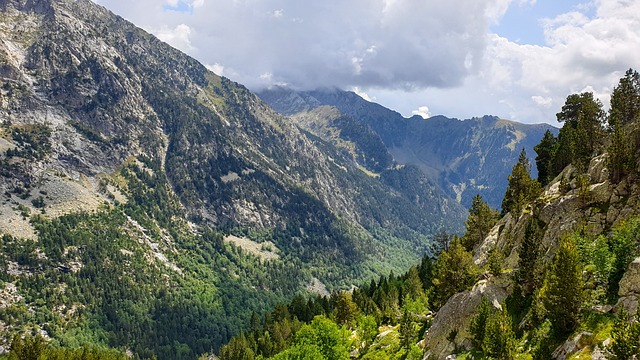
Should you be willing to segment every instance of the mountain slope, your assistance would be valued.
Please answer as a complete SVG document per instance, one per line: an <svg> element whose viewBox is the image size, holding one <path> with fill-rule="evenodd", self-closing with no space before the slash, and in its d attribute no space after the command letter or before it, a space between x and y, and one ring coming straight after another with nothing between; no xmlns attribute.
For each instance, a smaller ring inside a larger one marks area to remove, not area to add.
<svg viewBox="0 0 640 360"><path fill-rule="evenodd" d="M35 327L63 344L78 345L88 341L129 349L142 356L156 354L161 358L189 358L218 347L247 325L252 311L261 312L319 280L331 288L345 287L378 273L401 268L431 249L431 235L439 230L458 231L465 211L413 167L386 170L379 178L368 176L331 144L304 131L274 111L242 86L208 71L204 66L88 0L1 0L0 5L0 83L1 92L0 167L2 255L4 293L11 295L0 313L5 344L11 335Z"/></svg>
<svg viewBox="0 0 640 360"><path fill-rule="evenodd" d="M535 155L533 148L540 140L547 129L557 134L557 129L545 124L527 125L488 116L461 121L438 116L425 120L418 116L407 118L378 104L366 101L354 93L331 89L297 92L286 88L277 87L259 92L259 96L276 110L286 115L291 115L312 131L319 126L310 124L308 120L319 119L317 112L320 106L334 106L345 117L370 129L375 134L367 139L355 140L355 144L373 144L381 140L396 162L418 166L428 176L438 182L445 192L468 208L471 204L471 199L478 193L495 208L499 208L511 168L517 161L520 150L524 147L529 157L533 159ZM339 135L345 130L344 122L331 125ZM383 158L382 154L369 157ZM379 148L372 154L381 154ZM326 118L315 122L327 122Z"/></svg>

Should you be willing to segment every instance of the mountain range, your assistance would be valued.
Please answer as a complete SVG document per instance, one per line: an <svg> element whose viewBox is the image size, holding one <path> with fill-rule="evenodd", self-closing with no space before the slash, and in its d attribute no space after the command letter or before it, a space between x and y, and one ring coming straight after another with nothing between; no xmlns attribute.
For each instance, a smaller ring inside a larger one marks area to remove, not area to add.
<svg viewBox="0 0 640 360"><path fill-rule="evenodd" d="M527 126L490 117L461 121L443 118L410 119L344 91L323 91L304 93L277 90L306 104L290 118L268 107L291 115L261 92L264 101L239 84L210 72L200 63L89 0L0 0L0 269L0 345L6 350L14 334L37 333L61 346L101 345L124 349L140 357L186 359L214 351L275 305L300 293L321 293L348 288L381 275L402 269L437 250L432 239L438 232L461 233L467 213L464 206L475 191L496 203L493 195L504 192L507 176L522 145L529 150L548 126Z"/></svg>
<svg viewBox="0 0 640 360"><path fill-rule="evenodd" d="M429 178L439 185L446 194L469 208L473 197L479 193L492 207L499 209L507 184L507 178L523 147L533 164L535 156L533 148L548 130L557 135L558 129L548 124L523 124L490 116L461 120L438 116L425 119L417 115L406 119L400 114L375 103L367 101L353 92L331 89L308 91L297 91L279 86L258 92L259 96L275 110L290 116L305 129L335 143L344 142L352 143L355 150L355 161L374 172L400 164L417 166ZM533 177L537 174L534 166Z"/></svg>

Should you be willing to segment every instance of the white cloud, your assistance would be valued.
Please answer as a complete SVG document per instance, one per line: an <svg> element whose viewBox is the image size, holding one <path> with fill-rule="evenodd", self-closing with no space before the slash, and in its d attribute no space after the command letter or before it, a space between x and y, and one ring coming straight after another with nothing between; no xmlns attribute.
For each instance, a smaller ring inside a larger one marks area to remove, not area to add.
<svg viewBox="0 0 640 360"><path fill-rule="evenodd" d="M353 92L365 100L370 102L374 101L372 99L368 94L358 87L353 87L352 90Z"/></svg>
<svg viewBox="0 0 640 360"><path fill-rule="evenodd" d="M172 29L165 27L158 30L151 30L159 39L181 50L186 53L193 53L195 49L191 42L192 29L188 25L184 24L180 24Z"/></svg>
<svg viewBox="0 0 640 360"><path fill-rule="evenodd" d="M333 86L349 89L356 87L384 105L408 115L425 102L429 103L429 112L462 118L491 114L527 122L553 122L567 95L589 87L608 105L608 94L628 67L640 68L640 0L593 0L569 12L541 22L546 44L539 46L516 43L490 32L490 26L498 22L511 6L533 7L535 0L451 0L446 2L417 0L326 0L322 2L304 2L293 0L181 0L198 11L185 12L165 11L163 6L180 0L99 0L102 4L207 64L225 64L218 69L227 76L254 89L275 84L290 84L300 89Z"/></svg>
<svg viewBox="0 0 640 360"><path fill-rule="evenodd" d="M553 99L550 97L545 97L537 95L535 95L531 97L532 101L538 105L544 108L550 108L553 103Z"/></svg>
<svg viewBox="0 0 640 360"><path fill-rule="evenodd" d="M431 117L432 115L428 107L426 106L420 106L417 110L413 110L412 113L414 115L418 115L422 117L423 119L427 119Z"/></svg>
<svg viewBox="0 0 640 360"><path fill-rule="evenodd" d="M212 65L208 64L207 63L206 68L209 70L220 76L222 76L224 75L224 71L225 69L223 65L216 63Z"/></svg>

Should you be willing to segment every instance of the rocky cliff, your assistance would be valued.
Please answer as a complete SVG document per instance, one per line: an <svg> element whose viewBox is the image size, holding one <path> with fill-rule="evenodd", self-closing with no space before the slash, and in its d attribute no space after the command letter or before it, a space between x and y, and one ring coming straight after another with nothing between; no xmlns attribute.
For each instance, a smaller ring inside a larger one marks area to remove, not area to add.
<svg viewBox="0 0 640 360"><path fill-rule="evenodd" d="M627 177L616 183L611 183L606 165L607 153L591 159L586 176L587 182L581 181L581 177L572 166L568 167L548 185L542 195L519 214L509 213L498 222L487 237L473 250L474 262L481 266L485 265L490 251L495 248L504 255L501 274L493 276L488 273L471 289L451 297L437 313L431 326L425 335L425 359L444 359L449 355L471 349L473 337L470 333L470 322L477 313L477 309L482 297L486 297L495 308L503 307L508 296L513 292L520 253L528 224L534 218L540 231L541 269L548 269L563 237L577 231L584 237L611 236L612 231L638 212L640 204L640 187L633 176ZM634 313L638 302L638 292L633 283L638 280L637 260L631 263L620 283L618 306L624 306ZM593 350L593 345L604 346L600 344L585 343L580 346L572 338L567 341L570 349L569 354L589 349ZM559 348L554 357L564 359L567 353ZM612 312L612 306L599 306L596 311ZM585 268L585 280L589 277Z"/></svg>

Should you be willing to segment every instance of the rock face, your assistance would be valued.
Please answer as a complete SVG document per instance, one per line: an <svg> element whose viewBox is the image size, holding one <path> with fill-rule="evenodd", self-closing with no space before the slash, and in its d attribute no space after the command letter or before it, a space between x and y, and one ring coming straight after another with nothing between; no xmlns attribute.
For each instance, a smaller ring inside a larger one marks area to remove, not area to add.
<svg viewBox="0 0 640 360"><path fill-rule="evenodd" d="M640 296L640 258L636 258L629 266L623 277L620 281L618 294L620 297L615 307L616 310L623 306L629 314L635 314L638 308Z"/></svg>
<svg viewBox="0 0 640 360"><path fill-rule="evenodd" d="M499 308L510 292L510 283L499 279L492 279L491 281L481 280L474 286L472 290L459 293L450 298L437 313L430 328L425 334L425 359L443 359L457 351L471 348L472 337L469 333L469 327L475 311L484 296L494 307Z"/></svg>
<svg viewBox="0 0 640 360"><path fill-rule="evenodd" d="M462 121L439 116L425 120L418 116L405 118L396 112L365 100L354 93L331 89L297 92L289 89L276 87L259 93L260 97L278 111L300 121L304 127L322 137L329 140L344 139L343 134L358 124L366 129L358 139L350 139L357 148L369 147L365 153L372 157L383 158L384 154L377 145L381 141L386 148L386 152L398 163L416 166L440 185L447 194L462 203L467 209L470 205L472 197L479 193L493 208L499 208L507 185L507 178L517 160L521 149L525 148L533 164L535 155L533 148L540 140L547 128L556 133L557 129L548 125L525 125L489 116ZM338 110L344 120L337 123L329 116L319 114L323 106L331 106ZM332 129L333 135L325 130ZM377 162L378 167L385 162ZM365 136L367 131L374 133Z"/></svg>
<svg viewBox="0 0 640 360"><path fill-rule="evenodd" d="M541 244L544 262L548 264L552 261L561 237L565 234L579 228L596 235L608 233L614 226L637 212L639 202L640 189L632 179L624 179L618 184L610 184L606 167L606 153L592 159L588 171L589 185L582 189L578 187L575 171L570 165L547 187L542 195L519 214L508 214L499 221L482 243L478 244L473 252L473 258L477 265L485 265L489 250L496 248L506 256L502 266L504 272L501 276L480 280L472 290L455 295L437 312L432 326L425 334L425 359L444 359L455 351L470 347L469 324L475 313L476 306L489 289L493 289L495 299L502 302L511 292L512 278L518 265L519 253L527 222L534 216L542 233ZM631 314L636 312L640 291L640 257L632 262L620 283L620 300L617 306L624 306ZM567 341L566 346L558 349L556 358L563 358L572 353L583 348L580 342L587 338L585 333L575 339ZM456 336L449 337L453 330Z"/></svg>

